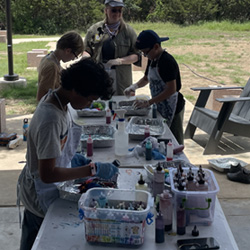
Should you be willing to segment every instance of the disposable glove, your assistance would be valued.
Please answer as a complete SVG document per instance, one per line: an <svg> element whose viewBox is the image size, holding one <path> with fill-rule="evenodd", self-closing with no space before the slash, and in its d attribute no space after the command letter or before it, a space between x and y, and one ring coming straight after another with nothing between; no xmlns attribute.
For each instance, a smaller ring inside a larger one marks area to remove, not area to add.
<svg viewBox="0 0 250 250"><path fill-rule="evenodd" d="M154 160L160 160L165 159L165 155L161 154L157 149L153 149L152 151L152 155Z"/></svg>
<svg viewBox="0 0 250 250"><path fill-rule="evenodd" d="M136 95L135 94L136 89L138 88L138 84L136 83L134 84L133 84L124 90L124 95L128 96L126 97L132 96Z"/></svg>
<svg viewBox="0 0 250 250"><path fill-rule="evenodd" d="M104 179L108 180L112 178L112 177L120 171L118 169L114 164L110 163L106 163L96 162L95 164L97 169L95 170L97 171L96 176L102 179Z"/></svg>
<svg viewBox="0 0 250 250"><path fill-rule="evenodd" d="M122 63L122 59L120 58L115 58L117 59L112 59L107 62L106 65L107 68L111 68L113 66L117 65L121 65Z"/></svg>
<svg viewBox="0 0 250 250"><path fill-rule="evenodd" d="M71 161L71 167L73 168L86 165L90 163L91 161L91 160L78 153L76 153Z"/></svg>
<svg viewBox="0 0 250 250"><path fill-rule="evenodd" d="M148 100L136 100L133 105L135 109L140 109L149 107L150 105Z"/></svg>

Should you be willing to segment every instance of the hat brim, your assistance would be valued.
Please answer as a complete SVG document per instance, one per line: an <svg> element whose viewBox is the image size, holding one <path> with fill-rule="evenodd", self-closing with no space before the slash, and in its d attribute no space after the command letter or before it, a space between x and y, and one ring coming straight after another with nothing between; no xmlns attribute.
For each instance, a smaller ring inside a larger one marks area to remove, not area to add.
<svg viewBox="0 0 250 250"><path fill-rule="evenodd" d="M160 40L161 42L169 40L169 37L163 37L165 38L160 38Z"/></svg>
<svg viewBox="0 0 250 250"><path fill-rule="evenodd" d="M124 7L124 4L122 3L115 2L111 2L107 4L110 5L112 7Z"/></svg>

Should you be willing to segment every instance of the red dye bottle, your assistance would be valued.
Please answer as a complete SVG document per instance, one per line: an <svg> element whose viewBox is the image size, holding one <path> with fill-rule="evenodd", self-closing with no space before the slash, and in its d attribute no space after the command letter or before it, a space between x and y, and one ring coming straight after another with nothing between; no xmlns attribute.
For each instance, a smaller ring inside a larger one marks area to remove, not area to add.
<svg viewBox="0 0 250 250"><path fill-rule="evenodd" d="M92 139L90 134L87 140L87 155L88 157L93 156L93 140Z"/></svg>

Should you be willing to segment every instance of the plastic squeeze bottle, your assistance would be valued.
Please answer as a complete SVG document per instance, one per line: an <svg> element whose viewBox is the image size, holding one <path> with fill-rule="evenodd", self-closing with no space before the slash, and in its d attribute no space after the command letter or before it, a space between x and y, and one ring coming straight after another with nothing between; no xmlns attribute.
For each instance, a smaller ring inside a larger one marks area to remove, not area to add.
<svg viewBox="0 0 250 250"><path fill-rule="evenodd" d="M157 167L154 171L153 182L153 195L155 199L157 195L158 194L159 194L163 193L165 180L165 172L164 170L160 165L159 163Z"/></svg>
<svg viewBox="0 0 250 250"><path fill-rule="evenodd" d="M166 161L172 161L173 159L173 145L171 140L170 139L167 145L167 152Z"/></svg>
<svg viewBox="0 0 250 250"><path fill-rule="evenodd" d="M106 111L106 124L110 124L111 122L111 111L112 110L108 109Z"/></svg>
<svg viewBox="0 0 250 250"><path fill-rule="evenodd" d="M145 128L144 135L144 139L145 139L150 136L150 129L148 124Z"/></svg>
<svg viewBox="0 0 250 250"><path fill-rule="evenodd" d="M164 222L165 227L165 231L169 231L172 230L172 224L173 214L172 216L173 211L172 200L172 196L169 191L170 190L164 190L162 194L160 194L160 211L162 211Z"/></svg>
<svg viewBox="0 0 250 250"><path fill-rule="evenodd" d="M115 133L115 154L118 156L123 156L127 155L128 151L128 143L129 139L128 138L128 134L125 129L125 118L124 118L126 111L127 110L121 109L115 111L118 117L118 128L116 132Z"/></svg>
<svg viewBox="0 0 250 250"><path fill-rule="evenodd" d="M186 232L186 216L185 209L182 203L180 203L180 205L178 207L176 212L177 216L176 215L177 223L177 234L180 235L184 235Z"/></svg>
<svg viewBox="0 0 250 250"><path fill-rule="evenodd" d="M150 140L151 139L148 139L145 146L146 150L146 160L152 160L152 144Z"/></svg>
<svg viewBox="0 0 250 250"><path fill-rule="evenodd" d="M161 213L161 211L159 211L155 220L155 242L158 243L163 243L165 241L164 232L164 224L163 217Z"/></svg>
<svg viewBox="0 0 250 250"><path fill-rule="evenodd" d="M88 157L93 156L93 140L92 139L90 134L87 140L87 155Z"/></svg>
<svg viewBox="0 0 250 250"><path fill-rule="evenodd" d="M188 172L187 173L187 190L190 191L195 191L196 189L196 181L194 177L194 174L191 167L190 167Z"/></svg>
<svg viewBox="0 0 250 250"><path fill-rule="evenodd" d="M157 105L154 103L152 106L152 118L157 118Z"/></svg>

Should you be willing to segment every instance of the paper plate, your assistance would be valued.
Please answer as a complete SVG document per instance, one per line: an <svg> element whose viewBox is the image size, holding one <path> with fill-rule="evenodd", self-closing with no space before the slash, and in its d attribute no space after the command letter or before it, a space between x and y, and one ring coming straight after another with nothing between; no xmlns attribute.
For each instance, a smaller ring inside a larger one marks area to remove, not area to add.
<svg viewBox="0 0 250 250"><path fill-rule="evenodd" d="M243 161L233 158L219 158L215 159L208 159L209 164L210 163L212 167L218 171L222 172L227 171L229 170L232 164L239 164L243 167L247 165L247 163Z"/></svg>

